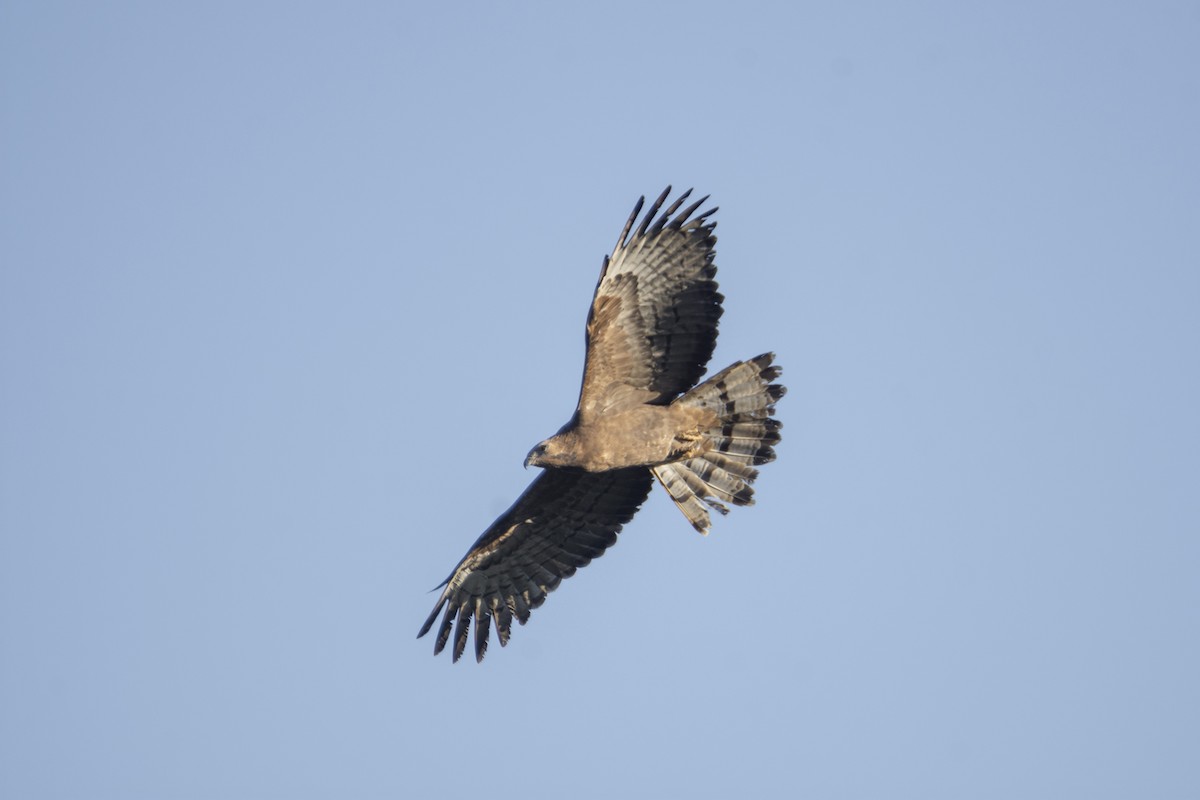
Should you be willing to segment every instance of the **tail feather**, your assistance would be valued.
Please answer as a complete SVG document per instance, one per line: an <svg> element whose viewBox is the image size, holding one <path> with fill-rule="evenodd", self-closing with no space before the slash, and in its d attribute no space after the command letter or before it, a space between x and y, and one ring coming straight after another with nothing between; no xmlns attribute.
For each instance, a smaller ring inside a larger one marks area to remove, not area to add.
<svg viewBox="0 0 1200 800"><path fill-rule="evenodd" d="M690 523L701 533L707 533L711 523L706 505L724 514L729 511L722 501L742 506L754 504L752 483L759 473L754 467L774 460L776 456L773 446L779 443L782 423L773 418L776 402L787 392L783 385L772 383L783 371L773 363L774 353L767 353L745 362L737 362L675 400L679 404L708 409L718 416L720 423L704 433L704 443L696 456L656 467L654 473Z"/></svg>
<svg viewBox="0 0 1200 800"><path fill-rule="evenodd" d="M706 504L723 515L729 512L728 507L708 496L707 485L681 461L656 467L654 472L672 499L696 530L706 534L709 526L709 516Z"/></svg>
<svg viewBox="0 0 1200 800"><path fill-rule="evenodd" d="M683 462L688 470L699 478L708 493L722 501L740 505L753 505L753 492L748 481L724 469L707 457L689 459Z"/></svg>
<svg viewBox="0 0 1200 800"><path fill-rule="evenodd" d="M734 476L741 479L747 483L753 482L758 477L758 470L739 457L732 457L728 454L715 450L705 453L703 459L690 459L696 461L702 461L709 463Z"/></svg>
<svg viewBox="0 0 1200 800"><path fill-rule="evenodd" d="M719 443L717 448L714 452L722 455L724 460L731 460L754 466L768 463L774 459L776 455L772 445L765 442L761 439L724 439Z"/></svg>
<svg viewBox="0 0 1200 800"><path fill-rule="evenodd" d="M726 439L739 440L762 441L767 444L777 444L781 438L777 431L782 427L782 423L772 418L743 422L727 423L721 430L721 437Z"/></svg>

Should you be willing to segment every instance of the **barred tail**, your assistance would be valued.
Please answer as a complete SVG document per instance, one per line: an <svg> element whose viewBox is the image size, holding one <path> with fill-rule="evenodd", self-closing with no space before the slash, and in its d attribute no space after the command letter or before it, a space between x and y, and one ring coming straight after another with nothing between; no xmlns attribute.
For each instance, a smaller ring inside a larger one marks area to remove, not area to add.
<svg viewBox="0 0 1200 800"><path fill-rule="evenodd" d="M725 503L743 506L754 504L752 483L759 473L754 467L775 460L774 445L779 442L782 423L773 418L776 403L785 393L785 387L771 382L781 374L781 368L772 364L774 353L767 353L745 362L737 362L675 400L674 403L711 410L719 417L719 424L705 432L704 450L695 457L655 467L653 471L673 500L697 531L706 534L711 524L707 505L724 515L729 511Z"/></svg>

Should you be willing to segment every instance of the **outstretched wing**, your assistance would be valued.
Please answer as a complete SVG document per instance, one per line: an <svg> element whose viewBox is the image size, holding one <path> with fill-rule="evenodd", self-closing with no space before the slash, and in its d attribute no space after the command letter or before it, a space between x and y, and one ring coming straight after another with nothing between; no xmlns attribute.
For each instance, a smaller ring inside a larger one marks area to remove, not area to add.
<svg viewBox="0 0 1200 800"><path fill-rule="evenodd" d="M635 231L630 235L645 200L639 199L611 255L605 261L587 322L587 354L578 410L583 423L610 410L640 403L663 404L697 384L714 350L723 297L717 291L715 258L715 222L708 219L717 209L713 208L691 217L708 197L679 210L692 191L688 190L663 211L662 206L672 190L669 186L650 207Z"/></svg>
<svg viewBox="0 0 1200 800"><path fill-rule="evenodd" d="M435 644L434 654L440 653L454 633L453 660L457 661L464 652L472 619L475 626L475 656L481 662L487 649L490 623L494 623L501 646L508 643L513 617L524 625L531 610L543 604L547 593L614 544L623 525L631 519L650 491L652 480L649 470L640 467L601 473L554 469L544 470L513 505L484 532L448 578L435 607L417 635L425 636L445 607Z"/></svg>

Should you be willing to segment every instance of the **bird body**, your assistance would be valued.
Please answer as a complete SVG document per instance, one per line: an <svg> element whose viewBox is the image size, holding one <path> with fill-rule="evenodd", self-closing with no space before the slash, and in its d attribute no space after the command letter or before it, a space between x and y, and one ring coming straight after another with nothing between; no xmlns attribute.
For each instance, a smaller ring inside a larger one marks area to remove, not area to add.
<svg viewBox="0 0 1200 800"><path fill-rule="evenodd" d="M718 417L708 410L685 406L659 406L640 404L630 408L600 416L587 424L579 424L559 433L535 447L526 462L526 466L557 467L576 467L592 473L635 466L652 466L669 462L694 452L704 429L716 424Z"/></svg>

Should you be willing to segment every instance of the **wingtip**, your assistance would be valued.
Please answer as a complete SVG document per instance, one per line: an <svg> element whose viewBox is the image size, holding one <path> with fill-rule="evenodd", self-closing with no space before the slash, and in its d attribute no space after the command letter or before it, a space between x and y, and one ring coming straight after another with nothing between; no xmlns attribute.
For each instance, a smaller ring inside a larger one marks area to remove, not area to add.
<svg viewBox="0 0 1200 800"><path fill-rule="evenodd" d="M633 227L645 203L645 196L641 195L636 203L613 249L613 256L627 244L629 234ZM609 263L609 258L606 256L600 279L602 280Z"/></svg>
<svg viewBox="0 0 1200 800"><path fill-rule="evenodd" d="M445 602L443 597L437 604L424 623L420 628L416 638L419 639L425 636L431 629Z"/></svg>

